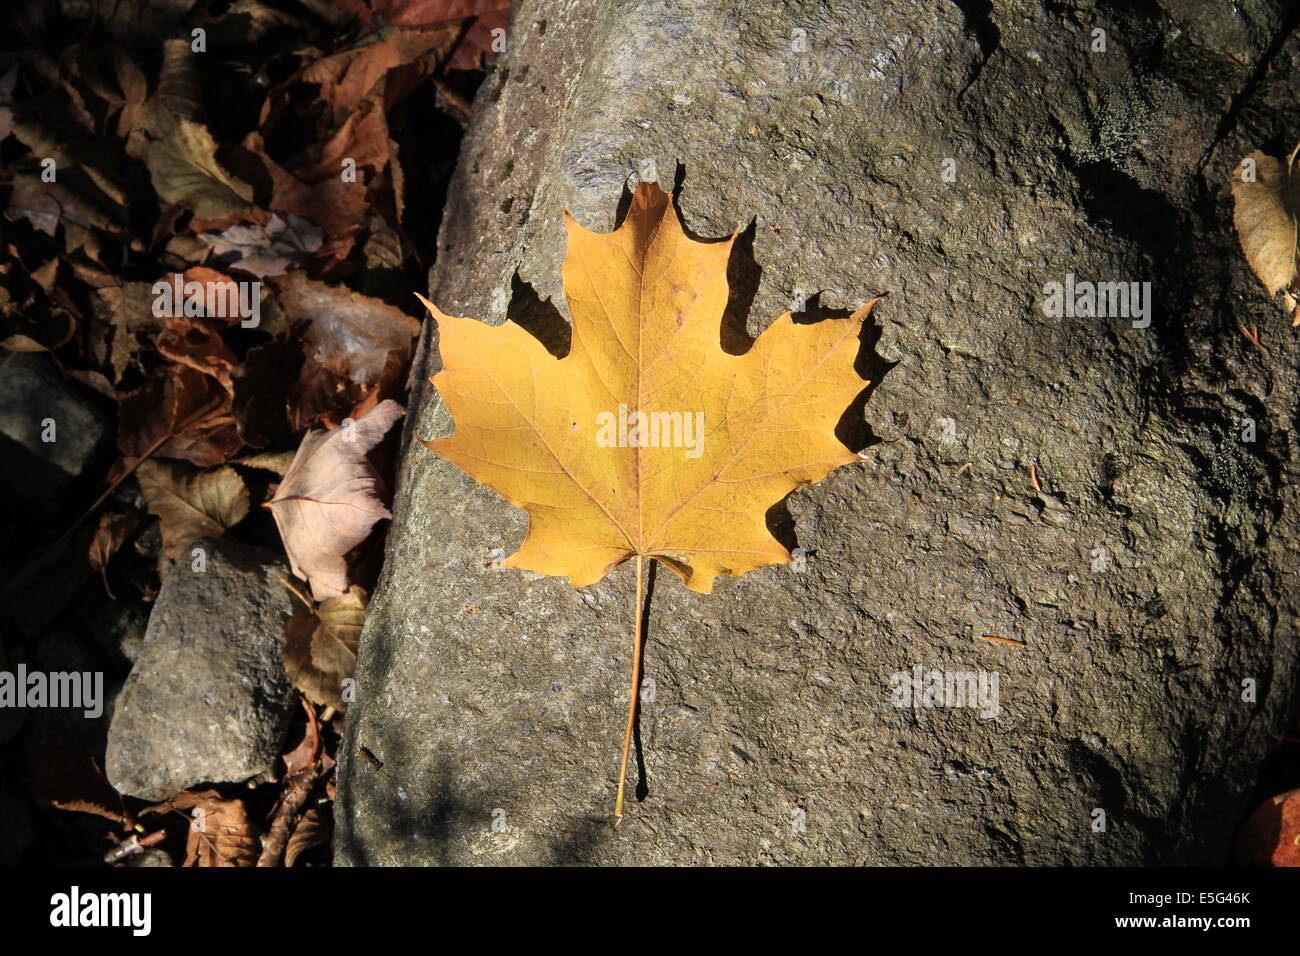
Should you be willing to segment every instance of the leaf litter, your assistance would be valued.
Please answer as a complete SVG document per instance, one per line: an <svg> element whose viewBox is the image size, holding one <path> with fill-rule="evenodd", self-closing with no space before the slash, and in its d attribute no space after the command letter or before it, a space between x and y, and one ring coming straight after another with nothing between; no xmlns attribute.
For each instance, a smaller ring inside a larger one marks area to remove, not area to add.
<svg viewBox="0 0 1300 956"><path fill-rule="evenodd" d="M151 808L114 792L102 773L103 747L41 754L24 782L5 780L0 797L56 810L74 824L0 822L0 859L135 865L151 854L188 866L320 865L329 863L334 764L351 676L386 518L395 432L421 318L409 290L422 285L436 248L438 219L468 107L509 13L509 0L337 0L331 4L240 0L218 15L190 0L81 5L31 0L10 26L19 51L0 54L0 352L36 354L106 416L106 448L51 512L16 513L0 554L7 582L0 597L0 662L23 661L54 627L73 633L96 655L103 615L146 614L158 588L158 562L179 559L194 538L232 535L254 543L278 542L292 563L297 611L287 626L285 667L303 702L277 769L255 781L192 789ZM25 733L21 722L0 727L0 759ZM123 666L104 658L104 670L125 677Z"/></svg>

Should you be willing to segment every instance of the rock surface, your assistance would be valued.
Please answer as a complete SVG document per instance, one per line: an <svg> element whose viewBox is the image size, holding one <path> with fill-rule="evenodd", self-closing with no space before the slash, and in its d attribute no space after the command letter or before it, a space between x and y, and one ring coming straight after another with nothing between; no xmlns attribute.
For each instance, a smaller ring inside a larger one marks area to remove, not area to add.
<svg viewBox="0 0 1300 956"><path fill-rule="evenodd" d="M6 352L0 357L0 489L31 503L56 503L59 495L81 475L92 471L93 459L104 450L109 438L107 418L101 410L62 379L45 354ZM48 433L54 440L43 440Z"/></svg>
<svg viewBox="0 0 1300 956"><path fill-rule="evenodd" d="M633 863L1106 864L1223 863L1259 767L1294 711L1297 664L1297 337L1245 268L1233 234L1226 185L1235 162L1256 146L1283 153L1297 136L1280 104L1295 104L1296 18L1279 3L1242 2L1234 29L1214 30L1185 2L1135 13L1125 4L956 3L519 0L502 63L480 91L447 212L429 294L446 311L500 323L508 312L526 322L563 305L564 209L589 228L608 230L632 174L679 182L678 205L689 230L713 238L756 220L733 265L734 314L753 336L794 301L819 291L821 306L852 307L881 292L866 461L790 497L788 536L808 554L805 569L767 568L698 596L661 574L652 591L642 721L645 794L616 830L610 823L630 661L631 569L625 566L591 588L487 566L522 541L526 516L417 443L452 427L425 375L437 368L436 334L425 333L384 575L370 608L340 767L336 860L348 864ZM1043 288L1067 277L1154 283L1150 327L1122 318L1047 318ZM891 675L921 669L998 674L999 712L891 706ZM1242 336L1238 324L1261 326L1267 354Z"/></svg>
<svg viewBox="0 0 1300 956"><path fill-rule="evenodd" d="M119 791L148 800L162 800L198 782L239 782L270 768L278 755L295 699L282 665L284 623L292 612L289 593L276 579L289 573L278 556L225 538L197 541L164 570L161 588L132 670L117 699L108 737L105 769L109 780ZM206 549L206 572L192 571L192 548Z"/></svg>

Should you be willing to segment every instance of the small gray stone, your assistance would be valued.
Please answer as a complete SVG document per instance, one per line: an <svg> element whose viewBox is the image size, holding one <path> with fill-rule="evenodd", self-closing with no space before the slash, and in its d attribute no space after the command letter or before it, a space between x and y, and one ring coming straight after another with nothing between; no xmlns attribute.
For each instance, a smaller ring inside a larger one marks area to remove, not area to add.
<svg viewBox="0 0 1300 956"><path fill-rule="evenodd" d="M242 781L268 769L277 756L292 708L293 693L283 669L283 628L291 612L290 595L276 579L288 573L280 556L226 538L219 540L200 539L164 568L161 588L138 657L118 699L108 738L106 770L110 782L121 792L150 800L161 800L197 783ZM206 549L206 571L192 571L192 549Z"/></svg>
<svg viewBox="0 0 1300 956"><path fill-rule="evenodd" d="M0 357L0 484L10 493L32 502L50 502L88 469L109 439L108 419L94 403L75 390L58 374L47 357L36 353L9 352Z"/></svg>

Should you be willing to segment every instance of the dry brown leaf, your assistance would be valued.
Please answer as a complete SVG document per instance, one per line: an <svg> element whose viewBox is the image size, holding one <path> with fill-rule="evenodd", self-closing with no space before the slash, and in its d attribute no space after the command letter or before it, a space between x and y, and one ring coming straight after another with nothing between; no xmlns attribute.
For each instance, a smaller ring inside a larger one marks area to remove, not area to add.
<svg viewBox="0 0 1300 956"><path fill-rule="evenodd" d="M347 702L342 699L343 681L353 675L368 598L364 590L354 584L345 595L327 599L313 610L305 605L298 605L286 628L284 658L286 673L291 683L314 703L331 706L340 711L346 711Z"/></svg>
<svg viewBox="0 0 1300 956"><path fill-rule="evenodd" d="M311 651L313 636L320 622L312 609L296 603L293 612L285 626L285 638L283 659L286 675L292 685L314 703L333 706L341 701L340 679L335 674L322 672L311 663Z"/></svg>
<svg viewBox="0 0 1300 956"><path fill-rule="evenodd" d="M359 419L331 431L317 430L307 434L269 506L278 526L294 574L309 583L316 601L343 595L348 590L348 570L344 555L365 540L377 520L392 517L379 495L382 482L366 455L405 412L402 406L388 399Z"/></svg>
<svg viewBox="0 0 1300 956"><path fill-rule="evenodd" d="M148 144L144 156L156 191L164 201L185 207L202 219L215 220L242 215L250 211L253 198L252 187L226 172L216 160L216 142L204 125L181 117L161 138Z"/></svg>
<svg viewBox="0 0 1300 956"><path fill-rule="evenodd" d="M109 587L106 572L110 559L122 545L129 534L139 525L140 517L135 511L119 514L108 512L101 513L98 526L90 545L89 559L92 569L99 571L103 579L105 591L110 599L116 600Z"/></svg>
<svg viewBox="0 0 1300 956"><path fill-rule="evenodd" d="M282 755L285 778L298 774L315 764L321 754L321 744L320 725L313 707L305 701L301 703L308 716L302 738L295 747Z"/></svg>
<svg viewBox="0 0 1300 956"><path fill-rule="evenodd" d="M1256 150L1235 169L1232 184L1234 203L1234 223L1242 249L1249 265L1271 295L1291 285L1295 279L1297 263L1297 227L1295 201L1297 186L1294 167L1295 151L1285 162ZM1254 164L1254 181L1245 180L1248 164Z"/></svg>
<svg viewBox="0 0 1300 956"><path fill-rule="evenodd" d="M353 584L343 596L325 599L316 610L320 625L313 636L311 655L313 664L321 670L349 678L355 669L357 650L364 625L368 598L364 589Z"/></svg>
<svg viewBox="0 0 1300 956"><path fill-rule="evenodd" d="M307 181L292 173L266 153L262 137L255 132L247 135L241 146L251 159L260 165L271 185L269 208L283 214L309 220L323 229L330 239L316 252L319 257L345 258L352 247L355 234L364 220L368 204L366 183L360 176L354 181L345 181L334 171L316 181Z"/></svg>
<svg viewBox="0 0 1300 956"><path fill-rule="evenodd" d="M156 447L155 457L185 459L203 468L223 463L243 446L233 418L231 393L217 379L184 365L170 365L138 389L123 395L119 410L119 447L125 457L140 458Z"/></svg>
<svg viewBox="0 0 1300 956"><path fill-rule="evenodd" d="M292 464L296 452L270 452L251 455L232 460L230 464L267 471L283 476Z"/></svg>
<svg viewBox="0 0 1300 956"><path fill-rule="evenodd" d="M273 214L265 225L236 224L219 233L201 233L198 238L210 247L215 264L237 269L262 279L305 267L322 245L324 237L321 229L306 219L288 213L283 217Z"/></svg>
<svg viewBox="0 0 1300 956"><path fill-rule="evenodd" d="M149 512L161 519L164 557L177 558L191 541L205 537L218 537L245 517L250 507L248 491L243 480L234 469L226 466L212 472L195 472L181 464L145 460L136 472Z"/></svg>
<svg viewBox="0 0 1300 956"><path fill-rule="evenodd" d="M307 278L300 273L293 273L279 284L281 309L294 321L310 320L302 338L309 359L359 384L372 386L381 384L395 357L399 370L409 361L414 337L419 333L420 321L383 302L338 286L330 286Z"/></svg>
<svg viewBox="0 0 1300 956"><path fill-rule="evenodd" d="M230 320L212 318L205 316L176 316L168 318L155 340L158 352L169 360L192 368L217 380L226 389L232 391L231 373L239 360L221 336L220 331Z"/></svg>
<svg viewBox="0 0 1300 956"><path fill-rule="evenodd" d="M98 229L108 232L117 232L121 227L112 214L96 202L70 187L66 178L47 183L38 176L19 172L14 177L7 213L14 219L26 219L36 228L51 236L55 235L59 225L73 225L88 229Z"/></svg>
<svg viewBox="0 0 1300 956"><path fill-rule="evenodd" d="M298 324L307 324L301 335L306 358L288 398L289 425L298 431L324 421L335 423L351 410L354 418L368 410L362 405L368 400L373 404L393 394L402 382L420 326L418 320L385 303L341 287L333 287L307 278L300 273L292 273L279 283L279 303L286 316Z"/></svg>
<svg viewBox="0 0 1300 956"><path fill-rule="evenodd" d="M1265 800L1240 828L1235 849L1236 862L1241 865L1256 866L1300 867L1300 789L1294 789Z"/></svg>
<svg viewBox="0 0 1300 956"><path fill-rule="evenodd" d="M190 822L184 866L201 867L252 867L256 865L258 850L258 831L250 820L244 803L240 799L225 800L214 790L196 792L185 791L168 801L171 807L189 812Z"/></svg>
<svg viewBox="0 0 1300 956"><path fill-rule="evenodd" d="M328 844L332 837L332 816L328 808L312 807L305 812L297 824L287 846L284 859L284 867L291 867L307 851L317 846Z"/></svg>

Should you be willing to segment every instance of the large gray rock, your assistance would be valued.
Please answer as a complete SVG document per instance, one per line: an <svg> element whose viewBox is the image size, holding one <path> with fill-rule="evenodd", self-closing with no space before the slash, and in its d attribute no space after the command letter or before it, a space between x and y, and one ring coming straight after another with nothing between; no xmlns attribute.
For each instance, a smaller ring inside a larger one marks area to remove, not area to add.
<svg viewBox="0 0 1300 956"><path fill-rule="evenodd" d="M502 62L481 90L448 207L430 294L447 312L503 321L499 290L516 288L511 314L536 319L550 302L562 312L563 209L589 228L610 230L628 177L652 161L662 182L683 174L678 207L693 233L721 237L756 216L751 266L736 256L733 301L752 335L806 292L840 308L889 292L878 309L867 462L790 496L788 510L807 569L769 568L696 595L665 573L653 587L641 725L648 796L610 826L630 659L630 567L578 592L559 580L485 566L523 539L526 516L409 438L446 434L452 423L424 376L437 368L436 335L426 337L414 389L387 563L367 620L340 766L336 859L346 864L507 863L1222 863L1261 764L1295 710L1297 339L1241 263L1224 186L1237 159L1259 144L1290 145L1296 130L1244 128L1240 105L1284 40L1278 3L1244 3L1246 27L1217 36L1202 23L1105 4L988 4L759 0L520 0ZM1043 287L1070 272L1080 279L1154 282L1155 311L1148 329L1125 318L1046 318ZM919 665L925 671L997 673L998 713L891 706L891 680ZM1243 338L1236 323L1262 327L1267 355Z"/></svg>
<svg viewBox="0 0 1300 956"><path fill-rule="evenodd" d="M150 800L162 800L198 782L240 782L270 768L278 755L295 699L283 668L284 625L292 611L290 594L276 578L289 576L280 556L225 538L197 541L164 569L161 588L132 670L119 695L109 731L106 758L107 779L121 792ZM206 571L193 571L192 549L206 550Z"/></svg>

